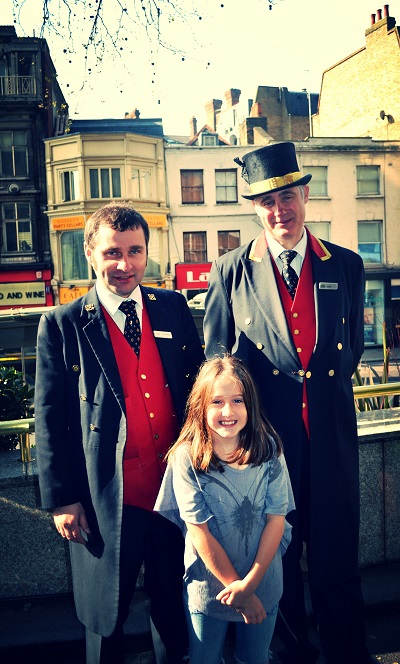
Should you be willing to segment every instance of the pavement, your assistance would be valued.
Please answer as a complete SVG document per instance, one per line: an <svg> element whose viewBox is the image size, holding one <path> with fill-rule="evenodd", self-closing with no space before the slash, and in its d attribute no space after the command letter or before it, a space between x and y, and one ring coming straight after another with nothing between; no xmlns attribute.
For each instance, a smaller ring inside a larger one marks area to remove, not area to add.
<svg viewBox="0 0 400 664"><path fill-rule="evenodd" d="M17 664L24 662L33 664L85 664L84 643L84 628L76 618L73 601L70 595L57 596L25 599L0 600L0 663L5 664ZM400 664L400 561L365 568L360 570L366 607L367 631L367 644L374 661L380 664ZM126 664L158 664L153 652L148 612L148 602L145 593L138 591L132 603L130 615L125 627L126 655ZM234 635L229 632L224 654L225 664L233 664ZM281 664L278 653L285 648L275 635L272 642L273 658L271 664ZM310 639L318 645L318 638L312 627L311 609L309 605L310 621ZM322 655L317 664L325 664Z"/></svg>

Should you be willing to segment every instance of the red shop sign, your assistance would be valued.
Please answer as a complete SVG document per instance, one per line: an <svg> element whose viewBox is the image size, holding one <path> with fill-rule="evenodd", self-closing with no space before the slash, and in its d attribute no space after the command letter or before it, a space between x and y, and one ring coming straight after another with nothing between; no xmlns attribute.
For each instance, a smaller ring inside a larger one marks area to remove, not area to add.
<svg viewBox="0 0 400 664"><path fill-rule="evenodd" d="M187 289L194 289L198 290L202 289L206 290L208 287L208 280L211 269L212 263L179 263L175 265L176 281L176 287L178 290Z"/></svg>

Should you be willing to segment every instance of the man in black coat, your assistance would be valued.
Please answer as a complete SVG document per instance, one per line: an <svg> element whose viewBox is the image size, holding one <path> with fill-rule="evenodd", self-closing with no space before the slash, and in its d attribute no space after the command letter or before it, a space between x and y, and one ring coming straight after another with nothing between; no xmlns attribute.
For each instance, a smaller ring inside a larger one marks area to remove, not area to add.
<svg viewBox="0 0 400 664"><path fill-rule="evenodd" d="M164 454L173 442L183 419L186 399L196 372L203 359L203 352L193 319L184 297L177 292L140 287L147 263L149 228L143 217L126 204L110 203L92 215L85 227L85 253L97 276L96 285L83 297L42 316L38 332L35 407L37 454L42 506L52 510L57 529L70 543L74 596L78 617L86 626L87 664L123 664L123 629L139 571L144 560L146 587L150 596L150 616L164 644L168 663L173 664L184 661L187 651L187 634L182 601L183 541L180 530L152 511L164 469ZM130 326L136 333L137 348L130 345ZM124 314L123 308L129 300L133 309Z"/></svg>
<svg viewBox="0 0 400 664"><path fill-rule="evenodd" d="M204 327L207 358L229 351L244 360L258 384L266 413L282 438L297 508L288 518L293 526L293 541L284 558L284 594L280 605L281 623L288 647L287 660L290 664L313 663L318 659L318 653L308 640L300 559L306 542L309 581L314 615L318 624L319 638L327 664L364 664L371 661L365 645L364 610L358 572L359 474L357 428L351 378L363 351L363 309L364 275L361 257L351 251L313 237L304 227L305 212L311 175L300 175L293 143L277 143L254 151L235 161L242 166L242 175L250 187L249 198L265 229L254 241L220 257L212 267L206 303Z"/></svg>

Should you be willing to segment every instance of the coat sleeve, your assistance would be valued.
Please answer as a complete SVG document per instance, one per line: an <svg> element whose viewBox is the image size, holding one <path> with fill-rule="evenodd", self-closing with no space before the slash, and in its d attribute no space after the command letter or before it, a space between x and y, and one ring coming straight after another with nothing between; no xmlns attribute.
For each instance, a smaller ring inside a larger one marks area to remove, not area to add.
<svg viewBox="0 0 400 664"><path fill-rule="evenodd" d="M207 359L217 356L221 356L227 353L231 353L235 342L235 326L230 299L227 290L226 284L222 275L219 265L215 262L212 267L209 279L209 285L205 303L204 331L205 347L205 352Z"/></svg>
<svg viewBox="0 0 400 664"><path fill-rule="evenodd" d="M350 319L350 342L353 353L353 361L352 374L355 371L359 362L364 349L364 302L365 276L363 262L360 256L354 254L354 258L353 277L352 281L353 285L353 295L351 304Z"/></svg>
<svg viewBox="0 0 400 664"><path fill-rule="evenodd" d="M80 500L73 482L74 473L73 469L76 462L70 440L68 415L69 409L68 379L64 359L62 334L54 319L43 315L40 321L38 332L35 395L35 428L36 450L42 506L47 509L71 504Z"/></svg>

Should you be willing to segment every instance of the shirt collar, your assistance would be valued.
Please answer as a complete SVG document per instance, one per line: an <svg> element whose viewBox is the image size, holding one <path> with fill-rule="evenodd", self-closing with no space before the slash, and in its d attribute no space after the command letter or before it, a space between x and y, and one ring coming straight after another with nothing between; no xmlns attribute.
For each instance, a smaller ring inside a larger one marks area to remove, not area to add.
<svg viewBox="0 0 400 664"><path fill-rule="evenodd" d="M269 250L273 257L275 261L284 250L284 247L268 234L266 232L266 237L267 243ZM306 252L307 246L307 234L304 229L301 239L293 249L295 251L299 254L302 260L304 260Z"/></svg>
<svg viewBox="0 0 400 664"><path fill-rule="evenodd" d="M113 317L118 310L121 303L127 300L134 300L142 309L143 307L142 293L139 285L135 288L129 296L125 298L111 292L97 281L96 282L96 290L100 302L111 316Z"/></svg>

